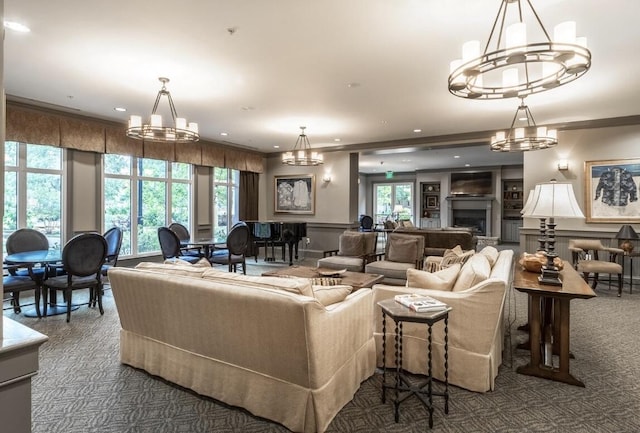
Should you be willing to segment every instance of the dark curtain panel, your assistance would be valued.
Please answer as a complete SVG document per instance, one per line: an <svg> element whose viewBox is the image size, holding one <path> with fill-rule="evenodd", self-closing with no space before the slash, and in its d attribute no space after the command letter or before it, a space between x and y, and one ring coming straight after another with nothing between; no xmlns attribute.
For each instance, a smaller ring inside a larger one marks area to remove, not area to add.
<svg viewBox="0 0 640 433"><path fill-rule="evenodd" d="M252 220L257 220L258 216L259 179L259 174L254 172L240 171L239 196L239 218L241 221Z"/></svg>

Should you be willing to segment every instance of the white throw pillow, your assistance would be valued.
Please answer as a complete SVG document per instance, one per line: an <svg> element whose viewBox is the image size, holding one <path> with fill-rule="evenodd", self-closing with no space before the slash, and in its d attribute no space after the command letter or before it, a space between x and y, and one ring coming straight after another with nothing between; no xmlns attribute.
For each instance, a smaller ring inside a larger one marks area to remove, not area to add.
<svg viewBox="0 0 640 433"><path fill-rule="evenodd" d="M489 261L491 267L493 268L497 260L499 255L499 251L493 246L488 245L490 246L486 246L479 252L482 254L486 256Z"/></svg>
<svg viewBox="0 0 640 433"><path fill-rule="evenodd" d="M489 278L491 270L491 267L486 256L481 254L475 254L469 258L466 263L462 266L452 290L454 292L467 290L469 288Z"/></svg>
<svg viewBox="0 0 640 433"><path fill-rule="evenodd" d="M341 302L350 294L352 290L352 286L343 285L327 286L317 285L312 286L313 290L314 297L325 307L336 303Z"/></svg>
<svg viewBox="0 0 640 433"><path fill-rule="evenodd" d="M210 262L205 258L201 258L199 261L193 264L187 261L180 259L166 259L163 264L171 265L191 267L204 267L208 268L212 267Z"/></svg>
<svg viewBox="0 0 640 433"><path fill-rule="evenodd" d="M461 264L453 264L452 266L433 273L425 271L413 269L407 269L407 281L406 286L411 287L428 289L446 291L451 291L461 269Z"/></svg>

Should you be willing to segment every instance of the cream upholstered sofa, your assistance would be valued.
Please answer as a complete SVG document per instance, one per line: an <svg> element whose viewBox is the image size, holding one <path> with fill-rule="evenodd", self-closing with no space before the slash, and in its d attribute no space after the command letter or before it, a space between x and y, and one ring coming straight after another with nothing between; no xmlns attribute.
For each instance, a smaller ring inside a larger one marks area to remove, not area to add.
<svg viewBox="0 0 640 433"><path fill-rule="evenodd" d="M376 252L378 232L365 232L351 231L347 230L339 236L339 248L336 250L323 251L323 257L317 261L317 267L334 269L338 270L343 269L354 272L364 272L365 266L368 263L376 260Z"/></svg>
<svg viewBox="0 0 640 433"><path fill-rule="evenodd" d="M406 281L406 273L408 269L420 269L423 265L424 237L417 235L402 234L394 232L388 234L388 236L385 246L385 252L381 255L380 259L366 264L364 273L384 275L383 283L390 284L404 285Z"/></svg>
<svg viewBox="0 0 640 433"><path fill-rule="evenodd" d="M373 314L372 290L360 290L350 294L350 287L338 286L334 295L320 292L330 287L310 285L309 280L271 277L253 277L206 268L155 264L146 264L141 268L115 268L109 271L109 277L120 320L120 362L143 370L201 394L247 410L256 415L276 421L295 432L323 432L343 406L352 399L362 382L373 374L375 369L375 347L371 318Z"/></svg>
<svg viewBox="0 0 640 433"><path fill-rule="evenodd" d="M514 255L512 250L497 251L494 247L488 246L468 259L464 265L455 264L434 274L415 270L408 271L408 287L401 287L377 284L373 288L375 302L403 293L417 293L430 296L444 302L452 307L449 317L448 331L449 343L449 383L473 391L482 392L493 390L499 366L501 365L504 335L503 322L503 312L507 290L511 285L513 277ZM404 368L410 372L427 374L426 326L422 324L403 323L403 351ZM435 378L443 381L444 323L440 322L433 327L433 370ZM377 304L374 320L378 365L382 367L382 313ZM387 323L387 347L394 347L393 324ZM385 366L394 366L393 351L388 350ZM424 288L433 287L440 290Z"/></svg>

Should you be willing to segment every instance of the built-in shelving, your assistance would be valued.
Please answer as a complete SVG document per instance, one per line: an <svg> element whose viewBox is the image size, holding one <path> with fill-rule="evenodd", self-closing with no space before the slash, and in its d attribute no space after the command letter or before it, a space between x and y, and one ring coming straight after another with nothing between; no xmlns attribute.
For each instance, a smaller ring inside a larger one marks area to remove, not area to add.
<svg viewBox="0 0 640 433"><path fill-rule="evenodd" d="M523 190L523 183L522 179L503 180L502 199L502 235L501 237L503 242L519 242L519 232L522 225L522 220L521 211L524 203Z"/></svg>
<svg viewBox="0 0 640 433"><path fill-rule="evenodd" d="M421 221L420 226L423 228L441 228L440 209L440 203L441 199L440 194L440 182L424 182L420 184L421 188Z"/></svg>

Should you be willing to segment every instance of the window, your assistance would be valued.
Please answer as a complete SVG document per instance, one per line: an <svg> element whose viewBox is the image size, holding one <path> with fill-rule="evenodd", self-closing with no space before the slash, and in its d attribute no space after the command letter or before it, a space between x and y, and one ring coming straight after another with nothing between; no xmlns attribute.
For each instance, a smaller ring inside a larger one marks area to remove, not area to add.
<svg viewBox="0 0 640 433"><path fill-rule="evenodd" d="M61 248L63 243L62 228L62 196L64 176L63 163L63 149L50 146L21 143L9 141L5 143L5 160L4 191L5 196L3 226L3 250L6 243L6 238L13 232L20 228L31 228L39 230L47 236L51 248Z"/></svg>
<svg viewBox="0 0 640 433"><path fill-rule="evenodd" d="M192 192L192 165L183 163L169 163L165 161L119 155L105 154L103 158L104 176L104 231L113 226L119 226L123 231L121 256L135 256L159 252L157 229L161 226L167 226L172 222L179 222L187 227L191 226Z"/></svg>
<svg viewBox="0 0 640 433"><path fill-rule="evenodd" d="M413 219L412 211L413 209L413 183L381 183L374 185L374 217L377 222L381 223L388 219L396 220L403 219Z"/></svg>
<svg viewBox="0 0 640 433"><path fill-rule="evenodd" d="M238 211L239 207L238 203L239 191L239 171L237 170L215 167L213 170L214 174L213 179L213 236L220 239L227 236L229 228L238 220Z"/></svg>

